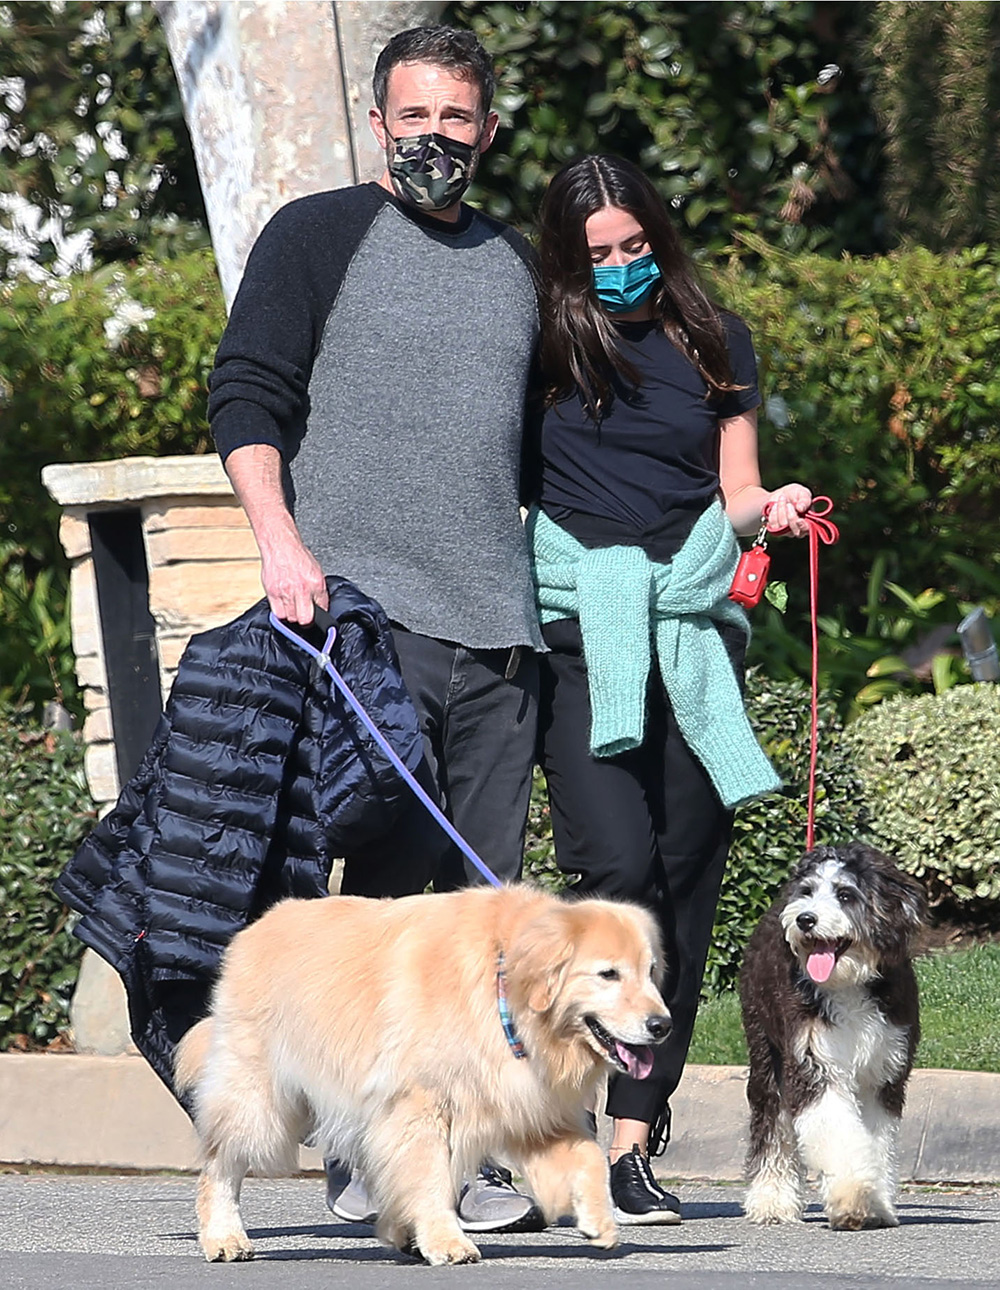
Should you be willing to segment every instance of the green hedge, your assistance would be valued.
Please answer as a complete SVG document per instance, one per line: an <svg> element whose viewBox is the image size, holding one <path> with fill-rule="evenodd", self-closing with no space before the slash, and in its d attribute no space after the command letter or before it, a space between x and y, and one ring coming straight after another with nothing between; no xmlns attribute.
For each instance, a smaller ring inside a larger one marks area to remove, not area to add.
<svg viewBox="0 0 1000 1290"><path fill-rule="evenodd" d="M866 260L784 256L768 248L755 235L744 234L739 252L711 276L721 298L749 322L757 349L763 394L760 453L766 483L798 478L833 498L843 540L822 552L821 606L826 614L844 617L851 630L862 630L868 598L867 577L880 560L882 577L916 593L927 587L995 605L1000 597L1000 546L996 541L996 517L1000 512L1000 373L995 356L1000 337L1000 254L982 247L942 257L917 248ZM788 579L795 609L806 603L806 565L800 544L776 541L774 575Z"/></svg>
<svg viewBox="0 0 1000 1290"><path fill-rule="evenodd" d="M74 734L45 732L18 711L0 707L0 901L0 1048L44 1046L56 1039L68 1024L68 1009L83 947L68 931L68 913L52 893L52 884L86 833L93 827L95 815L84 778L82 747Z"/></svg>
<svg viewBox="0 0 1000 1290"><path fill-rule="evenodd" d="M46 561L58 554L57 530L58 510L40 483L41 467L52 462L106 460L125 456L204 452L210 447L206 418L207 381L226 316L212 255L206 250L159 264L145 261L134 267L115 266L42 285L21 281L0 284L0 515L5 537Z"/></svg>
<svg viewBox="0 0 1000 1290"><path fill-rule="evenodd" d="M859 767L875 844L896 857L903 868L921 880L931 901L950 915L995 917L1000 909L1000 686L983 683L959 686L938 695L902 696L886 701L858 718L848 729L846 738Z"/></svg>
<svg viewBox="0 0 1000 1290"><path fill-rule="evenodd" d="M747 707L756 733L783 780L783 790L737 811L730 857L722 889L705 978L705 991L713 995L734 986L747 940L795 862L805 850L809 753L810 694L807 686L797 681L772 682L754 668L747 677ZM861 800L860 785L834 704L825 697L820 704L815 843L838 845L866 834L867 812ZM526 877L560 891L567 883L555 864L544 784L538 777L532 799L526 849Z"/></svg>
<svg viewBox="0 0 1000 1290"><path fill-rule="evenodd" d="M591 151L615 152L641 164L703 250L724 245L742 212L767 239L787 249L822 248L829 253L879 251L886 245L884 221L880 218L881 140L868 85L851 48L864 39L869 19L866 5L827 5L819 16L815 4L741 0L664 4L651 0L514 3L465 1L448 5L441 20L473 30L494 58L499 76L495 102L502 128L480 167L474 192L492 214L531 230L548 179L566 160ZM843 75L818 84L820 68L831 63L843 65Z"/></svg>
<svg viewBox="0 0 1000 1290"><path fill-rule="evenodd" d="M0 701L30 701L36 709L53 695L78 714L66 595L68 568L58 540L59 509L41 484L41 470L47 463L204 452L211 446L206 423L207 380L226 315L211 253L201 252L161 264L114 267L44 285L21 281L0 284Z"/></svg>

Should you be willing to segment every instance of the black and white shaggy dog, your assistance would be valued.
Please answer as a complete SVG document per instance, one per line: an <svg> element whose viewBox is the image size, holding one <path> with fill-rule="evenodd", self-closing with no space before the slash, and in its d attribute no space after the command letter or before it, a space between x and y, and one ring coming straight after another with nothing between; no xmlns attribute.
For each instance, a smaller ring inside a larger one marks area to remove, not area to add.
<svg viewBox="0 0 1000 1290"><path fill-rule="evenodd" d="M896 1144L905 1090L919 1036L918 989L910 959L911 944L924 919L924 901L920 886L875 849L855 841L844 847L818 847L805 855L750 939L741 975L740 992L750 1065L747 1095L751 1114L746 1216L755 1223L794 1222L803 1214L806 1171L817 1172L830 1227L845 1230L895 1226Z"/></svg>

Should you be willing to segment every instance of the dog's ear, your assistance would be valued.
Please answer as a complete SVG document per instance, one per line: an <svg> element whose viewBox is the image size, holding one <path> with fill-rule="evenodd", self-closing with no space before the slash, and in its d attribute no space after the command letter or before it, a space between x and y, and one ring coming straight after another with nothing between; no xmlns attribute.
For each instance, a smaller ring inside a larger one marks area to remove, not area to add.
<svg viewBox="0 0 1000 1290"><path fill-rule="evenodd" d="M508 970L512 986L531 1010L541 1013L551 1008L561 988L574 953L574 944L567 910L557 907L546 911L519 929L510 945L508 953Z"/></svg>
<svg viewBox="0 0 1000 1290"><path fill-rule="evenodd" d="M873 914L879 929L878 939L883 958L888 962L902 960L909 955L913 938L925 922L927 914L926 896L923 887L916 879L899 868L891 857L863 843L853 842L847 850L852 861L871 887Z"/></svg>
<svg viewBox="0 0 1000 1290"><path fill-rule="evenodd" d="M900 959L908 957L913 939L926 920L926 898L921 883L892 864L880 872L876 888L877 892L878 914L885 926L887 948L891 956Z"/></svg>

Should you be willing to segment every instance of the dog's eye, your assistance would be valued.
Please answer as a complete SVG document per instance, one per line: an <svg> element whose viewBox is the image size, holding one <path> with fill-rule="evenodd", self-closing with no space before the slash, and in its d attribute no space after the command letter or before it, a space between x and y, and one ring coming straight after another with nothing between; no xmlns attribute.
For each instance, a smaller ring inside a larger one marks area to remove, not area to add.
<svg viewBox="0 0 1000 1290"><path fill-rule="evenodd" d="M618 969L614 968L607 968L599 971L597 974L600 978L610 981L616 981L621 979L621 975Z"/></svg>
<svg viewBox="0 0 1000 1290"><path fill-rule="evenodd" d="M853 889L845 887L837 889L836 895L841 904L848 905L854 903L857 897Z"/></svg>

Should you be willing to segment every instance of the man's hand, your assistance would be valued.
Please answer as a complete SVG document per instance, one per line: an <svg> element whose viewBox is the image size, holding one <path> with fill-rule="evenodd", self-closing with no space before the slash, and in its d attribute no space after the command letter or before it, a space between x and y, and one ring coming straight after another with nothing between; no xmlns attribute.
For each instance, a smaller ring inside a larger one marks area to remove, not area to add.
<svg viewBox="0 0 1000 1290"><path fill-rule="evenodd" d="M329 602L324 575L316 559L297 535L288 534L276 541L270 534L261 545L261 581L272 610L276 617L289 622L307 625L312 622L315 605L327 610Z"/></svg>
<svg viewBox="0 0 1000 1290"><path fill-rule="evenodd" d="M233 450L226 459L225 466L235 492L249 519L261 556L261 581L273 613L282 620L307 625L312 622L315 605L327 610L329 603L323 571L311 552L304 544L286 504L281 481L281 458L277 449L267 444L248 444Z"/></svg>

